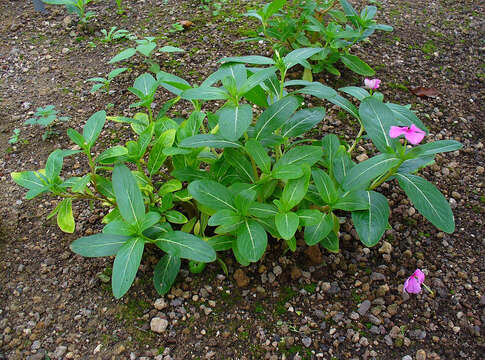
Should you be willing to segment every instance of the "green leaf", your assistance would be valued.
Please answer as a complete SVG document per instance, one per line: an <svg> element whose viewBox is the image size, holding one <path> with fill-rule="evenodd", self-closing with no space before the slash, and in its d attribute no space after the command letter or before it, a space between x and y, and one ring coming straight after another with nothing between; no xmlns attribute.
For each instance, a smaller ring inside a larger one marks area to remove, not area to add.
<svg viewBox="0 0 485 360"><path fill-rule="evenodd" d="M323 240L330 232L333 226L333 221L331 213L329 214L323 214L323 215L317 224L305 227L304 234L304 239L307 245L311 246L316 244Z"/></svg>
<svg viewBox="0 0 485 360"><path fill-rule="evenodd" d="M412 202L414 207L427 219L440 230L451 234L455 228L454 217L449 203L440 191L432 184L421 177L409 174L403 174L399 173L395 175L401 187Z"/></svg>
<svg viewBox="0 0 485 360"><path fill-rule="evenodd" d="M370 191L366 193L369 206L369 210L357 211L352 212L352 219L356 230L361 242L366 246L371 247L377 244L386 230L390 213L390 209L386 197L378 192Z"/></svg>
<svg viewBox="0 0 485 360"><path fill-rule="evenodd" d="M297 64L301 64L303 61L320 52L324 49L320 48L301 48L292 51L282 59L285 64L287 69L288 69L292 67Z"/></svg>
<svg viewBox="0 0 485 360"><path fill-rule="evenodd" d="M145 73L137 77L134 83L134 88L140 91L143 95L147 96L151 94L153 92L153 88L157 83L157 82L154 77L151 74Z"/></svg>
<svg viewBox="0 0 485 360"><path fill-rule="evenodd" d="M297 179L290 179L285 186L282 193L281 198L281 202L283 205L285 211L288 211L300 203L300 202L304 197L308 189L309 183L310 173L309 169L305 168L303 176Z"/></svg>
<svg viewBox="0 0 485 360"><path fill-rule="evenodd" d="M112 285L113 295L118 299L122 297L129 289L135 278L140 265L144 247L144 241L140 238L131 238L120 248L116 255L113 266L112 281Z"/></svg>
<svg viewBox="0 0 485 360"><path fill-rule="evenodd" d="M325 116L325 108L312 108L310 109L304 109L297 112L282 126L281 133L282 137L295 137L301 135L310 130L323 120Z"/></svg>
<svg viewBox="0 0 485 360"><path fill-rule="evenodd" d="M95 161L100 163L101 164L110 164L114 163L117 159L118 158L128 154L128 150L126 147L120 146L115 146L107 149L96 158Z"/></svg>
<svg viewBox="0 0 485 360"><path fill-rule="evenodd" d="M403 126L410 126L413 124L422 130L428 133L428 129L420 119L416 115L413 111L404 106L396 104L389 103L384 104L392 111L394 115L399 121Z"/></svg>
<svg viewBox="0 0 485 360"><path fill-rule="evenodd" d="M269 67L258 71L249 77L246 81L241 87L238 92L239 94L243 95L245 94L254 88L259 85L267 79L274 75L276 71L276 67Z"/></svg>
<svg viewBox="0 0 485 360"><path fill-rule="evenodd" d="M302 209L304 210L300 210L296 213L299 217L299 221L301 225L305 226L309 226L316 225L320 222L323 215L319 210L311 209Z"/></svg>
<svg viewBox="0 0 485 360"><path fill-rule="evenodd" d="M365 210L369 208L369 204L367 200L367 191L359 190L348 192L343 196L337 200L335 204L331 205L333 209L339 209L347 211Z"/></svg>
<svg viewBox="0 0 485 360"><path fill-rule="evenodd" d="M340 141L335 134L328 134L322 139L323 151L323 155L326 162L327 168L329 171L330 176L333 176L333 161L339 149L340 145Z"/></svg>
<svg viewBox="0 0 485 360"><path fill-rule="evenodd" d="M252 107L248 104L243 104L238 106L226 106L219 110L216 114L218 118L220 129L220 133L225 139L230 140L238 140L246 131L250 124L252 120Z"/></svg>
<svg viewBox="0 0 485 360"><path fill-rule="evenodd" d="M112 220L102 229L103 234L121 235L128 236L133 236L137 233L137 229L131 225L127 223L120 217L119 217Z"/></svg>
<svg viewBox="0 0 485 360"><path fill-rule="evenodd" d="M129 48L122 51L112 58L108 63L111 64L128 59L129 58L136 54L136 50L133 48Z"/></svg>
<svg viewBox="0 0 485 360"><path fill-rule="evenodd" d="M262 56L253 55L251 56L227 57L221 59L217 62L226 63L241 63L259 65L274 65L274 60L270 58Z"/></svg>
<svg viewBox="0 0 485 360"><path fill-rule="evenodd" d="M334 253L338 253L339 251L339 239L335 232L331 231L320 243L323 247L329 251Z"/></svg>
<svg viewBox="0 0 485 360"><path fill-rule="evenodd" d="M251 262L255 262L259 260L263 255L267 246L267 236L266 232L262 226L257 222L253 220L246 220L239 228L237 232L237 247L242 256L246 258Z"/></svg>
<svg viewBox="0 0 485 360"><path fill-rule="evenodd" d="M167 220L168 221L175 224L184 224L188 222L188 220L185 216L185 215L177 211L173 210L170 210L164 213L164 214Z"/></svg>
<svg viewBox="0 0 485 360"><path fill-rule="evenodd" d="M397 158L392 154L388 154L380 154L362 162L351 168L344 180L342 185L345 190L360 189L366 189L368 186L371 180L377 178L386 173L391 169L399 164L401 160Z"/></svg>
<svg viewBox="0 0 485 360"><path fill-rule="evenodd" d="M276 169L281 166L290 165L294 165L301 166L305 164L312 166L321 159L323 155L323 151L321 147L315 146L305 145L301 145L293 148L284 154L276 163L274 167Z"/></svg>
<svg viewBox="0 0 485 360"><path fill-rule="evenodd" d="M303 88L296 91L294 92L299 93L306 94L314 96L321 99L330 99L336 96L337 96L337 92L333 89L318 82L314 82L309 84Z"/></svg>
<svg viewBox="0 0 485 360"><path fill-rule="evenodd" d="M199 134L182 140L179 145L180 147L191 148L207 147L220 148L235 148L243 146L239 142L227 140L218 135L210 134Z"/></svg>
<svg viewBox="0 0 485 360"><path fill-rule="evenodd" d="M233 203L233 197L229 190L224 186L215 181L209 180L198 180L191 182L188 186L188 190L191 196L199 202L204 205L215 210L228 209L236 212L237 211Z"/></svg>
<svg viewBox="0 0 485 360"><path fill-rule="evenodd" d="M332 204L336 200L337 196L337 191L335 185L333 181L327 173L320 169L314 169L312 172L312 176L315 184L320 195L323 201L327 204Z"/></svg>
<svg viewBox="0 0 485 360"><path fill-rule="evenodd" d="M115 194L113 188L112 182L110 180L98 175L95 175L94 178L95 181L99 192L106 197L110 199L115 199Z"/></svg>
<svg viewBox="0 0 485 360"><path fill-rule="evenodd" d="M224 151L224 158L236 171L239 175L248 182L253 183L256 181L254 171L252 166L246 155L242 152L237 149L228 149Z"/></svg>
<svg viewBox="0 0 485 360"><path fill-rule="evenodd" d="M201 126L206 115L205 113L198 111L193 111L190 115L188 119L183 121L180 125L177 131L177 136L178 142L188 137L198 134Z"/></svg>
<svg viewBox="0 0 485 360"><path fill-rule="evenodd" d="M251 189L247 189L235 192L234 203L236 208L238 209L239 213L245 216L251 215L248 211L250 206L251 206L254 201L256 197L256 191L255 191Z"/></svg>
<svg viewBox="0 0 485 360"><path fill-rule="evenodd" d="M275 216L278 212L275 206L268 204L256 202L254 202L249 206L248 213L252 216L258 218L267 218Z"/></svg>
<svg viewBox="0 0 485 360"><path fill-rule="evenodd" d="M239 222L240 220L240 216L236 214L236 212L227 209L223 209L218 211L210 217L208 221L208 225L213 226L226 225Z"/></svg>
<svg viewBox="0 0 485 360"><path fill-rule="evenodd" d="M258 119L256 123L256 134L255 138L258 139L262 138L270 134L275 130L279 129L291 116L300 104L299 100L293 96L287 96L273 104L265 110L262 114Z"/></svg>
<svg viewBox="0 0 485 360"><path fill-rule="evenodd" d="M183 91L180 96L184 99L189 100L224 100L230 98L229 94L225 90L221 88L211 87L201 87L197 88L194 88Z"/></svg>
<svg viewBox="0 0 485 360"><path fill-rule="evenodd" d="M273 0L272 2L268 4L268 6L264 8L265 12L264 14L266 19L270 18L270 17L276 13L286 4L287 0Z"/></svg>
<svg viewBox="0 0 485 360"><path fill-rule="evenodd" d="M67 131L67 134L71 140L72 141L80 147L83 148L86 146L86 142L84 138L80 133L73 129L69 128Z"/></svg>
<svg viewBox="0 0 485 360"><path fill-rule="evenodd" d="M222 251L229 250L233 248L234 237L225 235L219 235L217 236L211 237L208 241L209 245L211 245L215 251Z"/></svg>
<svg viewBox="0 0 485 360"><path fill-rule="evenodd" d="M101 233L77 239L70 245L70 249L75 253L85 257L99 257L112 256L116 254L123 244L124 244L131 238L128 236L114 235Z"/></svg>
<svg viewBox="0 0 485 360"><path fill-rule="evenodd" d="M175 231L171 232L168 232L159 237L155 240L155 244L161 249L171 255L172 255L191 260L203 262L213 262L216 258L216 254L213 248L206 242L195 236L194 235L179 231Z"/></svg>
<svg viewBox="0 0 485 360"><path fill-rule="evenodd" d="M156 225L160 222L161 218L161 216L159 212L153 211L149 211L145 216L142 223L140 227L142 232Z"/></svg>
<svg viewBox="0 0 485 360"><path fill-rule="evenodd" d="M61 230L67 233L73 233L75 229L75 223L74 218L72 212L72 199L66 198L60 202L57 214L57 224Z"/></svg>
<svg viewBox="0 0 485 360"><path fill-rule="evenodd" d="M338 106L356 118L360 120L359 113L357 108L355 105L345 98L339 95L334 96L326 99L330 102Z"/></svg>
<svg viewBox="0 0 485 360"><path fill-rule="evenodd" d="M185 52L185 50L177 47L171 46L164 46L158 50L161 52L170 53L181 52Z"/></svg>
<svg viewBox="0 0 485 360"><path fill-rule="evenodd" d="M452 140L441 140L421 145L415 147L410 151L408 153L409 155L423 157L436 154L437 153L447 152L454 151L458 150L462 148L462 144L460 142Z"/></svg>
<svg viewBox="0 0 485 360"><path fill-rule="evenodd" d="M175 139L176 129L171 129L163 132L157 140L155 144L152 148L150 152L147 167L150 177L154 175L161 167L165 161L167 157L162 151L166 148L171 147Z"/></svg>
<svg viewBox="0 0 485 360"><path fill-rule="evenodd" d="M339 92L340 91L344 92L356 98L360 101L370 96L369 92L361 87L350 86L348 87L339 88Z"/></svg>
<svg viewBox="0 0 485 360"><path fill-rule="evenodd" d="M157 264L154 270L154 276L153 278L154 286L159 295L163 295L167 294L175 281L181 266L181 261L180 257L169 255L171 254L165 254L160 260Z"/></svg>
<svg viewBox="0 0 485 360"><path fill-rule="evenodd" d="M138 45L136 48L137 51L143 55L147 57L150 57L151 52L156 48L157 44L153 42L149 42L147 43Z"/></svg>
<svg viewBox="0 0 485 360"><path fill-rule="evenodd" d="M429 165L435 162L434 161L435 156L433 155L427 155L429 156L420 157L404 161L398 169L398 173L413 173L417 171L421 168Z"/></svg>
<svg viewBox="0 0 485 360"><path fill-rule="evenodd" d="M267 151L257 140L251 139L246 142L245 147L247 152L254 160L256 164L261 170L264 173L268 174L271 170L271 158L268 156Z"/></svg>
<svg viewBox="0 0 485 360"><path fill-rule="evenodd" d="M295 179L300 178L303 174L303 170L301 166L297 165L278 165L280 166L275 166L271 174L273 178L278 179L284 180Z"/></svg>
<svg viewBox="0 0 485 360"><path fill-rule="evenodd" d="M359 114L363 124L367 133L378 150L384 153L388 151L387 149L392 147L393 143L389 136L390 127L395 124L394 115L392 111L384 104L378 100L370 96L362 101L359 108Z"/></svg>
<svg viewBox="0 0 485 360"><path fill-rule="evenodd" d="M334 157L332 165L333 175L339 184L342 184L347 175L350 170L354 165L354 164L344 146L340 146Z"/></svg>
<svg viewBox="0 0 485 360"><path fill-rule="evenodd" d="M363 61L358 57L354 55L346 54L341 54L340 58L343 64L351 70L356 73L365 76L372 76L376 73L375 72L368 64Z"/></svg>
<svg viewBox="0 0 485 360"><path fill-rule="evenodd" d="M108 73L108 79L112 79L117 76L129 69L125 67L123 68L117 68Z"/></svg>
<svg viewBox="0 0 485 360"><path fill-rule="evenodd" d="M58 149L57 149L51 153L48 158L46 162L45 169L45 175L49 180L50 182L54 182L55 179L59 176L62 169L64 155L62 150Z"/></svg>
<svg viewBox="0 0 485 360"><path fill-rule="evenodd" d="M182 184L179 180L175 179L170 179L161 186L158 192L159 195L162 196L166 194L174 192L179 190L182 189Z"/></svg>
<svg viewBox="0 0 485 360"><path fill-rule="evenodd" d="M103 111L99 111L92 115L88 120L85 125L83 129L83 136L89 148L94 144L102 130L104 126L106 119L106 113L103 109Z"/></svg>
<svg viewBox="0 0 485 360"><path fill-rule="evenodd" d="M19 185L30 190L26 196L27 199L31 199L36 196L40 194L49 190L49 186L47 185L46 181L41 180L41 176L38 172L30 171L25 171L23 172L12 172L11 175L13 181Z"/></svg>
<svg viewBox="0 0 485 360"><path fill-rule="evenodd" d="M282 238L286 240L290 240L295 234L299 224L299 217L296 213L292 212L287 212L285 213L278 213L275 217L275 224L278 231Z"/></svg>
<svg viewBox="0 0 485 360"><path fill-rule="evenodd" d="M131 225L141 226L142 223L145 216L145 208L141 192L134 177L129 169L125 165L117 164L113 171L112 182L117 204L122 217L125 221Z"/></svg>

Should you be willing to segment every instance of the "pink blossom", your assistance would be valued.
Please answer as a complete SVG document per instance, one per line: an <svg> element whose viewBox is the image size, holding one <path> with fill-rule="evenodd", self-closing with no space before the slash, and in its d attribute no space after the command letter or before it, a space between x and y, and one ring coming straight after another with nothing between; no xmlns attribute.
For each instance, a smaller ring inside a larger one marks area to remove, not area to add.
<svg viewBox="0 0 485 360"><path fill-rule="evenodd" d="M421 291L421 286L423 283L425 279L425 275L424 274L420 269L416 269L416 271L405 281L404 286L404 290L409 293L416 294L420 293Z"/></svg>
<svg viewBox="0 0 485 360"><path fill-rule="evenodd" d="M420 143L423 139L425 135L425 132L413 124L409 127L405 127L391 126L389 133L389 134L391 138L395 138L399 136L404 135L407 140L412 144L415 145Z"/></svg>
<svg viewBox="0 0 485 360"><path fill-rule="evenodd" d="M364 82L365 86L366 87L370 89L374 90L378 89L381 82L381 80L376 78L377 79L371 79L365 78Z"/></svg>

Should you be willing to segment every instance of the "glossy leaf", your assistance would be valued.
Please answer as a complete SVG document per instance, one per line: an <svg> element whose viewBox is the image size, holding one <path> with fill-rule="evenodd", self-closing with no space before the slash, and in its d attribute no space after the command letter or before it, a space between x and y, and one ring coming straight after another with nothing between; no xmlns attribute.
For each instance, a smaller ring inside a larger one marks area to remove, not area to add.
<svg viewBox="0 0 485 360"><path fill-rule="evenodd" d="M343 196L338 199L332 206L332 208L337 209L348 211L364 210L370 208L367 199L367 191L360 190L348 192Z"/></svg>
<svg viewBox="0 0 485 360"><path fill-rule="evenodd" d="M278 213L275 217L275 224L278 231L282 238L286 240L290 240L294 235L298 227L299 223L299 217L296 213L292 212L288 212L284 213Z"/></svg>
<svg viewBox="0 0 485 360"><path fill-rule="evenodd" d="M220 133L225 139L230 140L238 140L246 131L250 124L252 120L252 109L250 105L246 104L244 104L237 106L227 106L218 111L217 114L219 122L220 129Z"/></svg>
<svg viewBox="0 0 485 360"><path fill-rule="evenodd" d="M106 119L106 113L103 109L103 111L99 111L92 115L88 120L85 125L83 129L83 137L89 148L94 144L102 130L104 126Z"/></svg>
<svg viewBox="0 0 485 360"><path fill-rule="evenodd" d="M281 130L281 135L284 137L295 137L301 135L315 127L315 126L322 121L325 116L325 108L312 108L298 111L286 122L284 124Z"/></svg>
<svg viewBox="0 0 485 360"><path fill-rule="evenodd" d="M75 229L75 223L72 211L72 199L66 198L61 201L57 214L57 224L61 230L67 233L73 233Z"/></svg>
<svg viewBox="0 0 485 360"><path fill-rule="evenodd" d="M356 73L365 76L372 76L376 73L375 72L368 64L363 61L358 57L354 55L346 54L342 54L340 58L343 64L351 70Z"/></svg>
<svg viewBox="0 0 485 360"><path fill-rule="evenodd" d="M163 296L168 293L172 286L175 281L181 266L181 261L180 257L174 256L169 254L165 254L160 260L157 264L154 270L154 275L153 280L155 289L157 290L158 294Z"/></svg>
<svg viewBox="0 0 485 360"><path fill-rule="evenodd" d="M129 289L135 278L140 265L144 247L144 241L140 238L132 238L125 243L117 252L113 266L112 281L112 285L113 295L118 299L122 297Z"/></svg>
<svg viewBox="0 0 485 360"><path fill-rule="evenodd" d="M213 248L205 241L193 235L180 231L166 232L156 239L155 244L161 249L171 255L172 255L191 260L203 262L213 262L216 258L216 254Z"/></svg>
<svg viewBox="0 0 485 360"><path fill-rule="evenodd" d="M239 142L235 141L228 140L218 135L210 134L199 134L182 140L179 145L180 147L191 148L207 147L220 148L236 148L243 146Z"/></svg>
<svg viewBox="0 0 485 360"><path fill-rule="evenodd" d="M247 220L240 226L237 232L237 247L240 253L247 259L252 262L258 261L263 255L267 246L267 236L266 232L262 226L257 222L253 220Z"/></svg>
<svg viewBox="0 0 485 360"><path fill-rule="evenodd" d="M116 254L123 244L124 244L132 237L128 236L116 235L100 233L98 234L80 238L71 243L70 249L75 253L85 257L99 257L112 256Z"/></svg>
<svg viewBox="0 0 485 360"><path fill-rule="evenodd" d="M359 108L359 114L366 131L372 141L379 151L386 152L388 148L392 147L392 141L388 134L391 126L395 125L394 116L393 112L384 104L378 100L370 96L362 101Z"/></svg>
<svg viewBox="0 0 485 360"><path fill-rule="evenodd" d="M335 232L331 231L320 243L323 247L329 251L334 253L338 253L339 249L339 239Z"/></svg>
<svg viewBox="0 0 485 360"><path fill-rule="evenodd" d="M111 64L128 59L129 58L136 54L136 50L133 48L129 48L122 51L112 58L108 63Z"/></svg>
<svg viewBox="0 0 485 360"><path fill-rule="evenodd" d="M258 139L262 138L270 134L275 130L280 128L291 116L300 104L298 99L292 96L288 96L273 104L265 110L262 114L258 119L256 123L256 128L255 138Z"/></svg>
<svg viewBox="0 0 485 360"><path fill-rule="evenodd" d="M233 202L233 197L229 190L224 186L215 181L209 180L197 180L190 183L188 187L188 190L191 196L200 203L206 206L215 210L226 209L236 211Z"/></svg>
<svg viewBox="0 0 485 360"><path fill-rule="evenodd" d="M125 165L119 164L114 167L112 182L117 204L122 217L127 222L132 225L140 226L145 216L145 208L141 192L134 177L129 169Z"/></svg>
<svg viewBox="0 0 485 360"><path fill-rule="evenodd" d="M256 140L251 139L246 142L245 147L247 152L254 160L256 164L261 170L264 173L268 174L271 170L271 159L267 153L266 149Z"/></svg>
<svg viewBox="0 0 485 360"><path fill-rule="evenodd" d="M331 214L323 214L320 220L317 224L305 227L304 232L304 239L307 245L311 246L316 244L323 240L330 232L333 226L333 220Z"/></svg>
<svg viewBox="0 0 485 360"><path fill-rule="evenodd" d="M370 191L366 193L369 206L369 210L357 211L352 212L352 219L360 240L365 246L371 247L377 244L386 230L390 213L390 209L386 197L378 192Z"/></svg>
<svg viewBox="0 0 485 360"><path fill-rule="evenodd" d="M337 196L337 191L335 185L333 181L327 173L320 169L314 169L312 172L312 177L319 193L322 199L325 203L330 204L336 200Z"/></svg>

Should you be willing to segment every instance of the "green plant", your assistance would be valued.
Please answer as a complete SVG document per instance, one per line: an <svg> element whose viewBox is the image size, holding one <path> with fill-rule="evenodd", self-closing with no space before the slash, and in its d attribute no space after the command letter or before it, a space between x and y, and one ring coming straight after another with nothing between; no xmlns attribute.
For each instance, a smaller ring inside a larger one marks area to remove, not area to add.
<svg viewBox="0 0 485 360"><path fill-rule="evenodd" d="M127 30L123 29L118 29L118 31L116 26L112 26L108 32L106 29L102 29L101 32L104 36L105 37L101 39L101 42L111 42L121 40L135 40L136 36L132 34Z"/></svg>
<svg viewBox="0 0 485 360"><path fill-rule="evenodd" d="M9 138L8 143L13 145L14 144L18 143L20 134L20 129L16 128L15 128L11 137Z"/></svg>
<svg viewBox="0 0 485 360"><path fill-rule="evenodd" d="M341 10L335 9L338 3L336 0L318 0L314 1L302 0L297 0L290 3L285 0L275 0L256 10L251 10L244 15L256 18L261 22L261 26L256 33L263 33L264 37L258 36L247 40L258 40L269 41L277 51L284 55L295 49L306 47L312 47L323 48L320 52L314 54L309 60L302 63L305 70L304 79L312 81L312 73L318 73L324 70L338 76L340 72L335 65L339 61L353 72L361 75L372 76L375 72L370 66L355 55L350 54L351 47L358 42L365 41L377 30L392 31L392 27L376 23L374 19L377 10L376 6L366 6L359 14L350 4L347 0L340 0Z"/></svg>
<svg viewBox="0 0 485 360"><path fill-rule="evenodd" d="M95 82L92 87L90 91L92 93L94 93L99 90L103 88L106 92L107 93L109 93L111 81L117 76L129 69L127 68L117 68L108 73L107 78L97 77L87 79L86 81L91 82Z"/></svg>
<svg viewBox="0 0 485 360"><path fill-rule="evenodd" d="M117 13L120 15L124 14L126 12L122 5L122 0L115 0L117 7Z"/></svg>
<svg viewBox="0 0 485 360"><path fill-rule="evenodd" d="M172 24L170 30L169 28L169 32L173 33L174 32L180 32L184 30L184 29L183 25L178 22Z"/></svg>
<svg viewBox="0 0 485 360"><path fill-rule="evenodd" d="M69 13L74 13L78 15L80 22L84 24L86 23L96 15L93 11L86 11L86 6L94 0L42 0L44 3L54 5L64 5Z"/></svg>
<svg viewBox="0 0 485 360"><path fill-rule="evenodd" d="M115 63L122 61L126 61L132 57L137 53L142 54L145 58L145 62L150 65L150 69L154 72L158 72L160 69L159 67L152 58L153 51L155 50L157 46L155 37L146 37L140 40L135 40L137 46L132 48L128 48L123 50L115 56L109 61L109 65ZM168 53L184 52L185 50L172 46L164 46L157 51Z"/></svg>
<svg viewBox="0 0 485 360"><path fill-rule="evenodd" d="M366 246L375 246L387 228L390 209L386 198L375 191L385 180L396 179L419 212L444 232L454 231L454 220L448 202L434 186L414 173L431 162L436 153L457 150L462 145L455 141L439 141L410 148L388 134L393 125L426 127L408 107L383 102L383 95L378 92L370 93L358 86L339 89L360 101L359 108L332 89L320 83L301 80L285 80L288 70L319 52L321 48L301 48L281 58L277 53L274 59L260 56L222 58L223 65L199 86L193 86L180 77L161 71L154 76L148 73L140 75L129 90L138 98L130 107L143 109L131 118L123 116L106 117L105 111L96 112L86 123L81 134L69 128L68 135L82 150L55 150L48 158L44 169L11 173L13 181L29 190L25 196L29 199L48 192L63 199L49 216L57 215L57 222L62 231L73 232L75 228L72 200L92 200L111 211L102 219L105 225L101 233L81 238L70 244L73 251L84 256L115 256L112 278L113 294L118 298L124 295L134 280L145 246L155 246L164 252L154 271L154 286L161 295L168 292L180 268L182 258L192 260L191 269L198 271L203 263L217 260L216 251L231 250L239 263L245 266L260 259L266 250L269 235L276 241L283 241L293 252L296 248L295 234L300 230L307 245L321 245L332 252L339 252L339 231L342 212L349 212L361 241ZM302 137L325 118L325 108L304 108L301 94L310 95L337 105L356 119L362 127L352 146L343 142L335 135L329 134L318 140ZM92 150L107 120L130 125L136 139L109 148L96 155ZM64 157L83 154L91 170L84 177L60 178ZM381 154L355 165L350 155L365 131ZM152 107L155 95L161 87L176 95L154 114ZM186 118L169 117L170 108L183 99L194 108ZM222 105L212 111L201 111L205 102L215 100Z"/></svg>
<svg viewBox="0 0 485 360"><path fill-rule="evenodd" d="M30 125L37 125L46 128L46 129L42 136L42 140L46 140L49 136L58 133L52 127L60 121L63 122L68 121L70 118L66 116L58 117L58 111L56 110L54 105L49 105L43 108L39 107L37 108L33 118L31 118L25 121L25 124Z"/></svg>

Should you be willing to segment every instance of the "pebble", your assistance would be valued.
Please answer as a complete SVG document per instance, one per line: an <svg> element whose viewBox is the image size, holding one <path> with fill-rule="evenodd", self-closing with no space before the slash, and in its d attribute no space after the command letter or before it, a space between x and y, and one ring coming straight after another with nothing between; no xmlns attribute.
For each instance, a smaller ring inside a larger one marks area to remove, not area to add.
<svg viewBox="0 0 485 360"><path fill-rule="evenodd" d="M370 308L371 304L372 303L368 300L364 300L359 306L358 310L357 310L360 315L363 316L367 313Z"/></svg>
<svg viewBox="0 0 485 360"><path fill-rule="evenodd" d="M416 356L416 360L426 360L426 354L425 350L421 349L419 349L418 351L417 349Z"/></svg>
<svg viewBox="0 0 485 360"><path fill-rule="evenodd" d="M402 357L402 360L413 360L411 356L409 355L404 355L406 356Z"/></svg>
<svg viewBox="0 0 485 360"><path fill-rule="evenodd" d="M311 346L312 342L311 338L307 337L303 337L302 342L304 346L308 348L309 347Z"/></svg>
<svg viewBox="0 0 485 360"><path fill-rule="evenodd" d="M387 241L383 241L382 245L379 249L379 253L386 254L390 255L392 251L392 245L388 242Z"/></svg>
<svg viewBox="0 0 485 360"><path fill-rule="evenodd" d="M363 153L359 155L355 158L360 162L362 162L368 159L368 158L367 154Z"/></svg>
<svg viewBox="0 0 485 360"><path fill-rule="evenodd" d="M167 329L168 325L168 321L166 319L158 318L160 317L155 317L151 320L150 325L150 327L152 331L158 333L162 333Z"/></svg>
<svg viewBox="0 0 485 360"><path fill-rule="evenodd" d="M376 294L381 297L385 296L386 293L390 290L388 285L387 284L383 284L385 285L382 285L377 289Z"/></svg>
<svg viewBox="0 0 485 360"><path fill-rule="evenodd" d="M370 279L373 281L384 281L386 280L386 276L383 274L377 272L373 272L371 275Z"/></svg>
<svg viewBox="0 0 485 360"><path fill-rule="evenodd" d="M165 309L168 305L163 298L157 298L154 304L155 309L160 310L161 310Z"/></svg>
<svg viewBox="0 0 485 360"><path fill-rule="evenodd" d="M281 266L278 265L273 268L273 272L275 276L278 276L282 274L282 270Z"/></svg>
<svg viewBox="0 0 485 360"><path fill-rule="evenodd" d="M359 344L362 346L367 347L369 344L369 342L367 338L365 337L361 337L359 341Z"/></svg>
<svg viewBox="0 0 485 360"><path fill-rule="evenodd" d="M360 316L359 315L357 312L353 311L350 315L350 318L353 320L358 320Z"/></svg>
<svg viewBox="0 0 485 360"><path fill-rule="evenodd" d="M67 350L67 347L61 345L56 348L53 355L54 358L59 359L63 357Z"/></svg>
<svg viewBox="0 0 485 360"><path fill-rule="evenodd" d="M246 287L249 283L249 279L245 273L242 269L237 269L234 274L234 278L236 282L238 287Z"/></svg>

